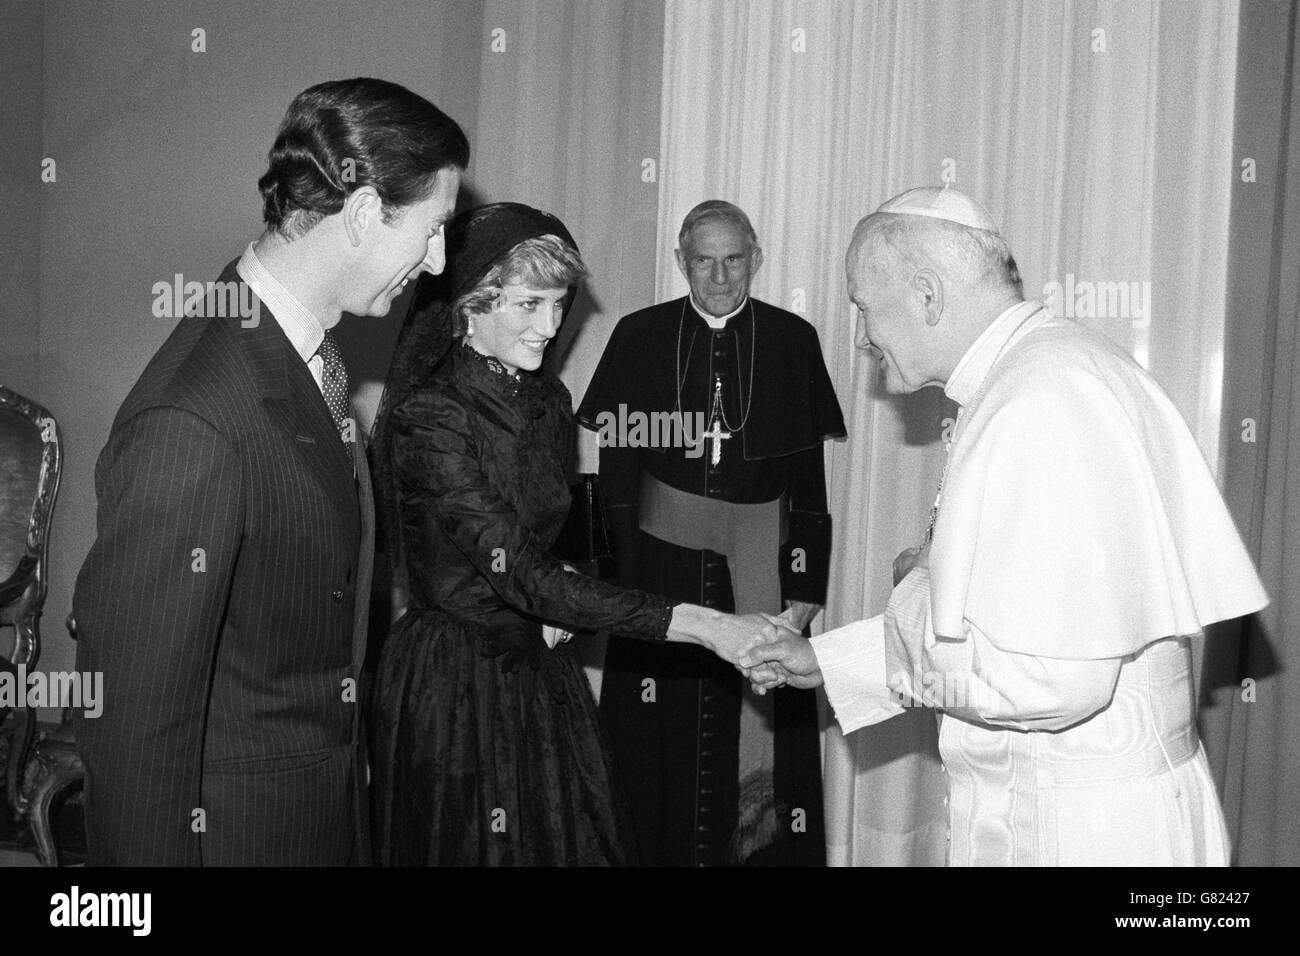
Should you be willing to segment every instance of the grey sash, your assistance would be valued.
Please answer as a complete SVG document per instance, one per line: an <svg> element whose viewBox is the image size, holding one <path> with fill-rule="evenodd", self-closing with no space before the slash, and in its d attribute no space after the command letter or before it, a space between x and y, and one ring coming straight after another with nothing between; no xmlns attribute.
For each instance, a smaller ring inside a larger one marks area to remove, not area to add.
<svg viewBox="0 0 1300 956"><path fill-rule="evenodd" d="M727 558L737 613L782 613L778 549L788 535L788 504L785 496L759 504L737 504L684 492L643 473L639 523L642 530L662 540L685 548L713 551Z"/></svg>

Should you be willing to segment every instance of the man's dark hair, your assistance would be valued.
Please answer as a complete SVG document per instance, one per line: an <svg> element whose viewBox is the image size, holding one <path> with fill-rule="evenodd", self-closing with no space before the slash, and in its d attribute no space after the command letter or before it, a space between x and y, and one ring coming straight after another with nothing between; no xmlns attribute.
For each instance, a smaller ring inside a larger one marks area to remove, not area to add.
<svg viewBox="0 0 1300 956"><path fill-rule="evenodd" d="M424 200L433 190L438 173L449 168L465 169L469 159L469 142L460 127L432 103L397 84L369 77L324 82L299 93L290 105L269 154L269 170L257 181L263 200L263 218L268 227L292 238L300 236L324 218L341 210L348 195L362 186L373 186L383 203L386 223L402 208Z"/></svg>

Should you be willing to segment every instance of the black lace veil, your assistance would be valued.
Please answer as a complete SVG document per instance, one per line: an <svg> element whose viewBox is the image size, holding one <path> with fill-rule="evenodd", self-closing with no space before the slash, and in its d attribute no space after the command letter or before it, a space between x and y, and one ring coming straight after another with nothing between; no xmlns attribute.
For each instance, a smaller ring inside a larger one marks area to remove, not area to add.
<svg viewBox="0 0 1300 956"><path fill-rule="evenodd" d="M372 434L371 459L375 480L379 546L397 561L401 547L393 443L393 414L407 399L437 375L457 341L452 306L462 296L474 289L484 276L520 242L549 234L560 238L576 250L577 246L564 224L554 215L517 203L494 203L463 212L449 224L446 237L446 266L442 275L422 275L398 339ZM572 287L564 305L566 315L576 290Z"/></svg>

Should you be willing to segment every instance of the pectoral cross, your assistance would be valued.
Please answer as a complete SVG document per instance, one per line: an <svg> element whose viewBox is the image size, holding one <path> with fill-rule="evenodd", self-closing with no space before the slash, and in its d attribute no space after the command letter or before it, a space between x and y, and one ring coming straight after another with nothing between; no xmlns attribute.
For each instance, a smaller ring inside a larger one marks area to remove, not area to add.
<svg viewBox="0 0 1300 956"><path fill-rule="evenodd" d="M711 462L715 466L720 462L721 454L721 441L732 437L732 434L723 430L721 422L715 418L712 425L711 429L703 433L702 437L711 439L713 443L711 457Z"/></svg>
<svg viewBox="0 0 1300 956"><path fill-rule="evenodd" d="M723 430L723 424L724 414L722 406L722 384L721 375L715 377L715 388L712 401L711 415L712 423L710 430L703 433L702 438L711 438L713 442L711 461L713 466L717 466L721 457L721 441L732 437L732 433Z"/></svg>

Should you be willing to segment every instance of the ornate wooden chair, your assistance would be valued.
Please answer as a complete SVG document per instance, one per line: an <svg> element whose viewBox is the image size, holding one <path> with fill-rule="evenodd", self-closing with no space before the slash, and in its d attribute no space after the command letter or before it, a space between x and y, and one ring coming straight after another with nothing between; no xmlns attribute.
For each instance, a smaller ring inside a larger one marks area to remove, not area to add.
<svg viewBox="0 0 1300 956"><path fill-rule="evenodd" d="M31 793L20 798L20 811L24 814L37 845L37 855L44 866L58 866L59 858L51 817L54 804L61 799L69 788L84 781L85 769L77 747L72 723L65 708L62 721L38 742L35 747L36 773L31 786ZM65 622L70 636L75 640L77 636L75 617L70 612Z"/></svg>
<svg viewBox="0 0 1300 956"><path fill-rule="evenodd" d="M12 706L0 703L0 724L13 712L14 726L6 776L6 793L16 820L22 819L25 809L22 791L23 777L37 721L34 709L26 705L26 673L36 666L40 650L39 622L47 592L46 570L49 530L61 472L61 455L58 425L46 409L0 384L0 629L13 628L13 643L6 657L0 651L0 667L16 693Z"/></svg>

